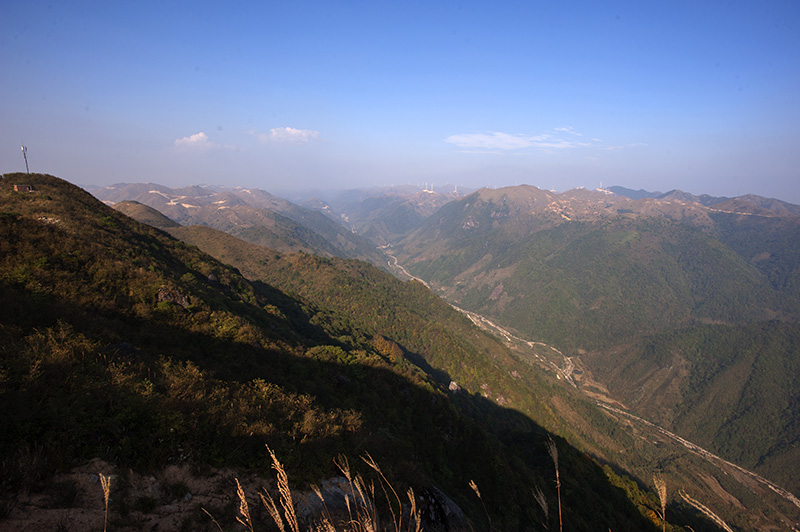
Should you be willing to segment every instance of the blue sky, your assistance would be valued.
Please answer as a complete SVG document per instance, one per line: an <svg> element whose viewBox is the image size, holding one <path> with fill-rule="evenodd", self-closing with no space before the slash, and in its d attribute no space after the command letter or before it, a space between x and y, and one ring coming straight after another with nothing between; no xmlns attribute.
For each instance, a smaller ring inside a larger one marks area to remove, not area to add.
<svg viewBox="0 0 800 532"><path fill-rule="evenodd" d="M82 184L152 181L174 186L199 183L255 186L276 192L305 188L325 189L387 184L453 183L471 187L527 184L560 190L613 184L662 191L678 188L691 192L731 196L754 193L800 203L800 1L673 1L365 2L49 2L4 0L0 20L0 172L25 170L19 144L27 144L31 170L48 172Z"/></svg>

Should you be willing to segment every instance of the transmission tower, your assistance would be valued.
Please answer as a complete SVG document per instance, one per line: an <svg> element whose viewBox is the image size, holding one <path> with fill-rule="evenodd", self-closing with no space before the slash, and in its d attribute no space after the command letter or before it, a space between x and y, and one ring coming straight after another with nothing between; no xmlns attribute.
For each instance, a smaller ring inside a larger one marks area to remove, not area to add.
<svg viewBox="0 0 800 532"><path fill-rule="evenodd" d="M28 148L23 145L22 144L21 149L24 159L26 168L26 172L28 175L30 174L29 169L27 158L27 149Z"/></svg>

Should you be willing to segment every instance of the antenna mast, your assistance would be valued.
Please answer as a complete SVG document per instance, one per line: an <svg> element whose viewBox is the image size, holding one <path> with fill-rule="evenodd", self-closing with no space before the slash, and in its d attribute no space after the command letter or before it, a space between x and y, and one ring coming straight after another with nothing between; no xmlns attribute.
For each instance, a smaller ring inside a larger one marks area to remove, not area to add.
<svg viewBox="0 0 800 532"><path fill-rule="evenodd" d="M21 149L25 162L26 168L26 172L28 175L30 174L29 169L27 158L27 149L28 148L23 145L22 144Z"/></svg>

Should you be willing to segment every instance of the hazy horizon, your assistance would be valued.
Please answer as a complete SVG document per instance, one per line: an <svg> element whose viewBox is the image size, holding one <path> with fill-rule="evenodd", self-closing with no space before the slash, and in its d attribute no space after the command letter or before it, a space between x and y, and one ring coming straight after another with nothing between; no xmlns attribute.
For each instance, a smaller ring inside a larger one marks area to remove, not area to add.
<svg viewBox="0 0 800 532"><path fill-rule="evenodd" d="M525 184L558 191L614 185L663 192L675 189L716 196L760 195L800 204L800 101L800 5L793 1L644 3L631 0L607 5L585 1L554 4L527 1L493 3L350 2L345 5L320 2L245 3L233 6L200 2L116 4L31 2L6 5L2 19L0 165L1 172L25 171L20 144L27 145L31 171L50 173L79 184L103 186L123 182L154 182L173 187L204 183L259 188L276 193L411 184L452 184L474 189Z"/></svg>
<svg viewBox="0 0 800 532"><path fill-rule="evenodd" d="M319 200L336 204L342 201L348 202L365 194L381 194L391 191L395 193L407 193L409 187L420 191L431 190L444 195L454 191L459 193L463 196L471 194L483 188L499 189L517 186L535 186L526 183L522 183L492 187L464 187L452 184L418 183L395 184L367 186L355 188L321 188L275 189L269 190L254 186L248 187L232 184L197 183L185 185L171 186L156 182L131 182L115 183L107 185L96 185L75 182L74 184L85 189L94 195L101 189L117 186L154 185L162 186L177 192L182 188L190 188L196 186L217 192L228 190L263 190L273 195L298 204L303 204L308 201ZM633 193L644 192L655 197L677 191L686 192L698 196L706 195L719 198L733 198L738 196L717 196L703 192L695 192L678 189L660 190L649 190L638 188L622 187ZM588 187L578 186L570 189L557 190L541 187L537 188L558 194L567 193L576 189L599 190ZM609 190L621 185L605 184L601 189L637 199L637 196L630 196L624 192ZM793 202L779 198L773 198L789 203ZM744 193L739 196L743 196L750 193Z"/></svg>

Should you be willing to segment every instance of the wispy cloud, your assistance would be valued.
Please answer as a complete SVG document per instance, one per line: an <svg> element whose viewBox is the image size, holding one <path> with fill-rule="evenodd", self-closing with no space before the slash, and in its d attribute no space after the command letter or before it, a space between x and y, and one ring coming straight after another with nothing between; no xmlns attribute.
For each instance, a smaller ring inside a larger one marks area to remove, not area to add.
<svg viewBox="0 0 800 532"><path fill-rule="evenodd" d="M213 144L209 142L208 136L203 131L189 136L176 139L174 142L174 147L194 147L207 148L212 146Z"/></svg>
<svg viewBox="0 0 800 532"><path fill-rule="evenodd" d="M648 144L640 142L635 143L631 143L623 145L605 146L601 148L608 151L618 151L630 148L646 146Z"/></svg>
<svg viewBox="0 0 800 532"><path fill-rule="evenodd" d="M271 128L268 133L261 133L249 132L256 136L262 143L272 143L277 142L303 144L315 140L319 138L319 131L314 130L300 129L289 127Z"/></svg>
<svg viewBox="0 0 800 532"><path fill-rule="evenodd" d="M211 141L205 132L199 132L189 136L176 139L173 144L176 148L182 149L201 150L217 149L236 150L236 146L215 143Z"/></svg>
<svg viewBox="0 0 800 532"><path fill-rule="evenodd" d="M511 134L502 132L470 133L452 135L444 139L447 143L457 146L462 152L477 153L523 153L530 150L551 151L569 150L583 148L603 149L609 151L614 151L647 145L643 143L633 143L617 146L603 146L601 138L580 139L585 135L570 126L562 126L541 134Z"/></svg>
<svg viewBox="0 0 800 532"><path fill-rule="evenodd" d="M530 135L518 134L511 134L500 132L492 132L490 133L481 133L452 135L446 138L445 142L455 145L464 150L487 150L492 151L499 150L503 151L518 150L530 148L547 149L565 149L573 148L579 145L567 139L551 134Z"/></svg>
<svg viewBox="0 0 800 532"><path fill-rule="evenodd" d="M566 127L559 127L555 128L555 131L563 133L566 133L575 136L583 136L583 134L576 131L575 131L573 127L569 126L564 126Z"/></svg>

